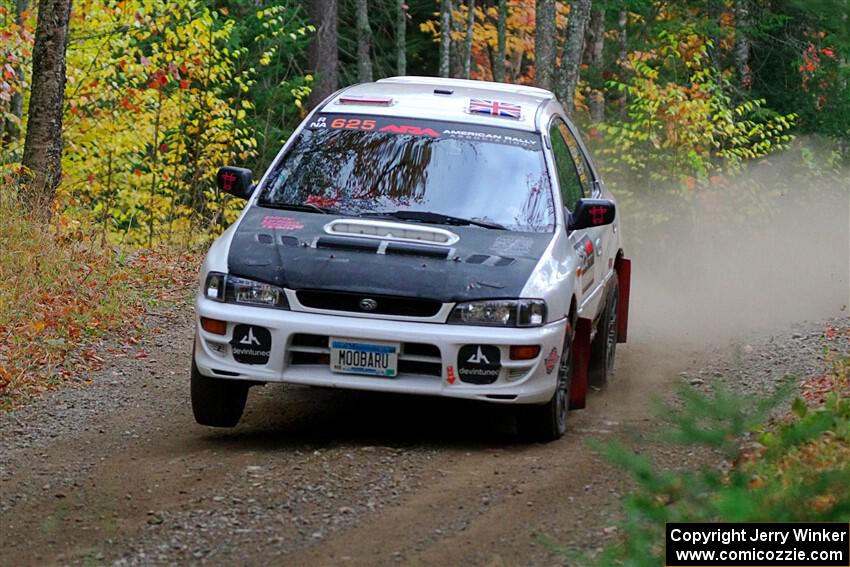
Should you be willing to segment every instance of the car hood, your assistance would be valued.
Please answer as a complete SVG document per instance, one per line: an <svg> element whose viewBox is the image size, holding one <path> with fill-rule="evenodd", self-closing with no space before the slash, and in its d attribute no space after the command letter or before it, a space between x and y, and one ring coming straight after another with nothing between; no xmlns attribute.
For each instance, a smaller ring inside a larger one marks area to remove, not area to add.
<svg viewBox="0 0 850 567"><path fill-rule="evenodd" d="M326 230L326 226L336 219L350 220L350 217L278 210L252 206L245 214L234 234L228 256L228 269L232 274L292 289L327 290L414 297L450 302L497 298L517 298L552 238L553 233L535 233L494 230L471 226L452 226L403 223L413 229L444 229L458 236L458 240L448 246L402 239L389 239L389 244L381 245L382 240ZM391 221L367 219L369 225L379 228Z"/></svg>

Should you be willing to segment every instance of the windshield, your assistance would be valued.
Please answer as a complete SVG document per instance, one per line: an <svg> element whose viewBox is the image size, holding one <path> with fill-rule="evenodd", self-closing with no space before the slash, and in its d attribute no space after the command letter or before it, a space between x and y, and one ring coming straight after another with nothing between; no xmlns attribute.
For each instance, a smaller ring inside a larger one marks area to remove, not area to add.
<svg viewBox="0 0 850 567"><path fill-rule="evenodd" d="M260 205L304 205L320 207L339 214L350 215L420 211L496 224L515 231L549 232L554 229L554 205L538 133L457 123L345 114L317 116L303 131L271 174L260 198Z"/></svg>

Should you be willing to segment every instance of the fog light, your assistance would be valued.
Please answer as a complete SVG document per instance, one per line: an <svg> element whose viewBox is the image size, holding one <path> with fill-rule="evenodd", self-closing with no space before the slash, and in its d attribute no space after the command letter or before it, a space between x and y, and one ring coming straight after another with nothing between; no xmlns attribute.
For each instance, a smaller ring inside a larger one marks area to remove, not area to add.
<svg viewBox="0 0 850 567"><path fill-rule="evenodd" d="M510 347L510 358L513 360L528 360L536 358L540 351L540 345L515 345Z"/></svg>
<svg viewBox="0 0 850 567"><path fill-rule="evenodd" d="M221 356L227 355L228 350L228 345L225 343L221 343L208 340L207 339L206 343L209 349L213 352Z"/></svg>
<svg viewBox="0 0 850 567"><path fill-rule="evenodd" d="M224 321L212 319L201 317L201 325L204 330L211 333L219 335L226 335L227 329L227 323Z"/></svg>

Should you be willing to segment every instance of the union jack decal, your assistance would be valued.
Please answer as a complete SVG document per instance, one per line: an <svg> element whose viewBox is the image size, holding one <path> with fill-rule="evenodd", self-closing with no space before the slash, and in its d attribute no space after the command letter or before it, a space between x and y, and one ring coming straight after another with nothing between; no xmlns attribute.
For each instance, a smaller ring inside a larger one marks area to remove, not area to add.
<svg viewBox="0 0 850 567"><path fill-rule="evenodd" d="M481 99L476 99L470 99L469 112L479 114L517 119L521 119L521 106L517 104L512 104L503 102Z"/></svg>

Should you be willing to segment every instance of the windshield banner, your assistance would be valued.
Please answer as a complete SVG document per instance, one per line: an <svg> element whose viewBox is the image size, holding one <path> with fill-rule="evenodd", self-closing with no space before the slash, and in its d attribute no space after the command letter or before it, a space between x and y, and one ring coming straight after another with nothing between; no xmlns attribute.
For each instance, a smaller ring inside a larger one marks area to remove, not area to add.
<svg viewBox="0 0 850 567"><path fill-rule="evenodd" d="M507 128L483 126L475 124L414 119L388 116L340 114L319 114L306 127L311 130L352 130L364 132L378 132L386 134L407 135L440 139L458 139L486 143L492 143L516 146L537 151L540 147L540 136L536 133Z"/></svg>

